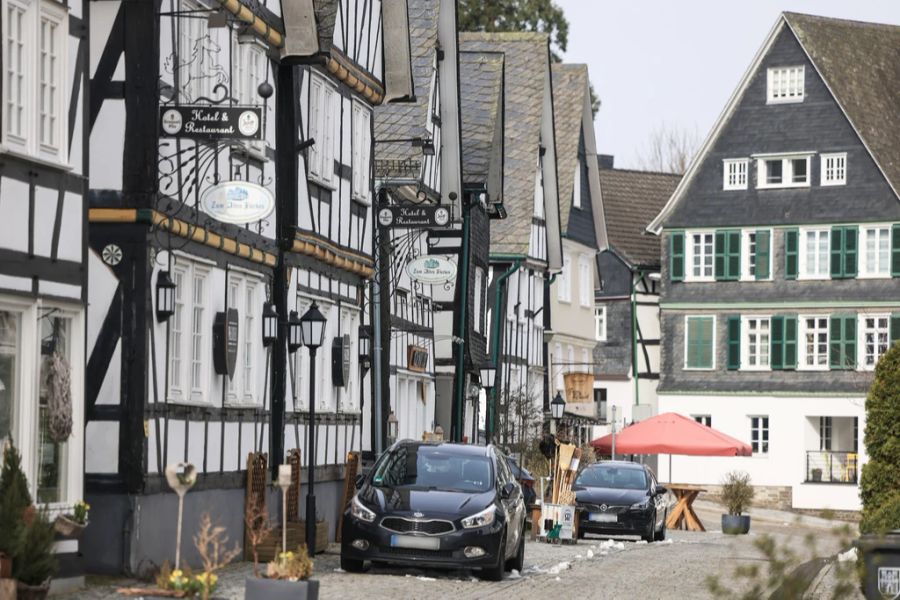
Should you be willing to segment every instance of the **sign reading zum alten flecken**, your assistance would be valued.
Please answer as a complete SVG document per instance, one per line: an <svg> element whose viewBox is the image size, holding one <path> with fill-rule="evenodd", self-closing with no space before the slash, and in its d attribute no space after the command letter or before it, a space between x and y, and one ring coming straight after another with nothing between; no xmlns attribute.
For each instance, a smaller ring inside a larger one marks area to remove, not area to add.
<svg viewBox="0 0 900 600"><path fill-rule="evenodd" d="M205 212L219 221L235 224L243 224L256 222L266 217L273 211L275 203L274 196L268 189L255 184L243 181L229 181L214 185L208 188L201 194L200 205Z"/></svg>
<svg viewBox="0 0 900 600"><path fill-rule="evenodd" d="M428 285L441 284L451 281L455 278L457 271L457 267L451 256L424 256L412 260L407 263L406 269L407 273L411 279L420 283Z"/></svg>

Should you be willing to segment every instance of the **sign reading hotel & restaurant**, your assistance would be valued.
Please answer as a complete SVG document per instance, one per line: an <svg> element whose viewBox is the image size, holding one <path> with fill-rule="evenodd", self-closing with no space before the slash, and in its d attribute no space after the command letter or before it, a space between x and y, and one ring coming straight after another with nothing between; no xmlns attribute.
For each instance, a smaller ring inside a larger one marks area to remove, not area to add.
<svg viewBox="0 0 900 600"><path fill-rule="evenodd" d="M261 120L262 112L259 107L244 107L201 105L160 106L160 134L167 137L182 137L209 141L229 139L246 140L258 140L262 138Z"/></svg>
<svg viewBox="0 0 900 600"><path fill-rule="evenodd" d="M446 227L450 221L450 213L447 207L431 205L395 205L382 207L378 212L377 218L380 226L388 228L413 228Z"/></svg>
<svg viewBox="0 0 900 600"><path fill-rule="evenodd" d="M455 278L457 271L456 263L448 256L424 256L411 260L407 263L406 270L409 277L413 280L426 285L442 284L450 281Z"/></svg>
<svg viewBox="0 0 900 600"><path fill-rule="evenodd" d="M228 181L209 187L201 194L200 203L202 210L219 221L234 224L245 224L258 221L268 216L274 210L275 202L273 194L264 187L244 181Z"/></svg>

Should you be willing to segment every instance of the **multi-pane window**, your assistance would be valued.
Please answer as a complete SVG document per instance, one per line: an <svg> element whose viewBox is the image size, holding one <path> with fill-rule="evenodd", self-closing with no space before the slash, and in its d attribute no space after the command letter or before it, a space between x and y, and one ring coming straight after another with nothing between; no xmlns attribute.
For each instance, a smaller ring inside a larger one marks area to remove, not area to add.
<svg viewBox="0 0 900 600"><path fill-rule="evenodd" d="M371 116L369 109L361 103L354 101L352 111L352 149L353 197L358 200L368 201L370 184L369 169L371 146L370 120Z"/></svg>
<svg viewBox="0 0 900 600"><path fill-rule="evenodd" d="M259 398L259 372L265 361L262 354L261 330L257 318L263 304L261 293L263 289L262 282L255 278L232 272L228 274L229 288L227 302L228 306L238 311L240 325L238 335L239 341L234 375L227 379L227 398L230 403L257 403Z"/></svg>
<svg viewBox="0 0 900 600"><path fill-rule="evenodd" d="M748 177L748 159L727 159L723 161L723 188L726 190L740 190L747 189Z"/></svg>
<svg viewBox="0 0 900 600"><path fill-rule="evenodd" d="M190 373L190 388L192 394L202 394L204 385L205 331L203 316L206 308L206 277L200 273L194 273L192 287L193 291L191 309L192 317L190 349L191 362Z"/></svg>
<svg viewBox="0 0 900 600"><path fill-rule="evenodd" d="M310 177L325 185L331 186L334 168L334 131L336 103L336 95L335 88L323 78L316 73L312 73L310 79L308 126L308 139L316 141L307 151Z"/></svg>
<svg viewBox="0 0 900 600"><path fill-rule="evenodd" d="M232 95L242 105L253 105L260 104L262 99L258 94L258 86L266 79L266 58L264 48L256 42L244 40L243 36L235 35L232 50L233 71L231 89Z"/></svg>
<svg viewBox="0 0 900 600"><path fill-rule="evenodd" d="M204 55L206 44L211 41L206 18L192 18L177 19L178 35L178 52L176 72L178 89L183 102L190 103L196 102L199 97L211 97L212 91L213 73L208 69L207 59ZM181 0L181 11L198 13L206 9L193 0Z"/></svg>
<svg viewBox="0 0 900 600"><path fill-rule="evenodd" d="M691 415L695 421L708 427L712 427L711 415L706 414L702 415Z"/></svg>
<svg viewBox="0 0 900 600"><path fill-rule="evenodd" d="M606 341L607 337L607 306L599 306L595 308L595 336L598 341Z"/></svg>
<svg viewBox="0 0 900 600"><path fill-rule="evenodd" d="M714 369L715 327L715 316L686 316L685 353L685 369Z"/></svg>
<svg viewBox="0 0 900 600"><path fill-rule="evenodd" d="M39 325L40 329L41 349L39 387L38 438L35 442L35 455L37 459L37 501L41 503L65 502L67 450L69 445L64 441L60 442L53 440L50 429L51 410L49 404L51 386L61 384L53 374L54 364L60 361L71 363L71 353L72 319L60 316L57 310L44 308L42 312ZM71 389L71 382L66 383Z"/></svg>
<svg viewBox="0 0 900 600"><path fill-rule="evenodd" d="M801 318L803 328L802 347L803 355L801 361L802 367L806 369L828 369L829 321L827 316Z"/></svg>
<svg viewBox="0 0 900 600"><path fill-rule="evenodd" d="M821 451L830 451L832 448L832 428L833 426L832 417L828 416L819 416L819 426L820 448Z"/></svg>
<svg viewBox="0 0 900 600"><path fill-rule="evenodd" d="M864 315L861 317L863 349L863 367L867 369L874 369L879 359L889 348L890 332L890 317L887 315Z"/></svg>
<svg viewBox="0 0 900 600"><path fill-rule="evenodd" d="M19 396L18 388L19 372L19 357L22 353L20 334L21 327L19 314L10 311L0 310L0 382L4 382L0 389L0 444L4 444L7 439L14 434L13 420L17 412L15 404Z"/></svg>
<svg viewBox="0 0 900 600"><path fill-rule="evenodd" d="M767 71L767 102L772 103L802 102L804 97L804 66L794 66L792 67L785 67L769 68Z"/></svg>
<svg viewBox="0 0 900 600"><path fill-rule="evenodd" d="M800 247L801 253L801 277L806 278L828 278L830 273L830 229L813 229L811 230L803 230Z"/></svg>
<svg viewBox="0 0 900 600"><path fill-rule="evenodd" d="M743 263L740 277L745 280L767 280L771 278L771 250L772 230L766 229L762 230L742 230L743 245L741 256Z"/></svg>
<svg viewBox="0 0 900 600"><path fill-rule="evenodd" d="M745 319L744 327L745 335L745 349L746 347L744 366L749 369L767 369L770 365L770 321L769 317L763 318L750 317Z"/></svg>
<svg viewBox="0 0 900 600"><path fill-rule="evenodd" d="M757 184L758 188L808 187L810 183L810 154L799 157L776 157L758 158L757 163L758 179Z"/></svg>
<svg viewBox="0 0 900 600"><path fill-rule="evenodd" d="M564 302L571 302L571 283L570 279L571 267L571 260L568 253L564 253L562 269L557 278L557 300Z"/></svg>
<svg viewBox="0 0 900 600"><path fill-rule="evenodd" d="M706 233L695 233L690 236L690 244L689 248L690 252L691 278L696 280L701 279L712 279L714 275L714 232L708 232Z"/></svg>
<svg viewBox="0 0 900 600"><path fill-rule="evenodd" d="M754 454L767 454L769 450L769 420L768 416L750 416L751 428L751 449Z"/></svg>
<svg viewBox="0 0 900 600"><path fill-rule="evenodd" d="M881 226L861 227L861 248L863 252L863 256L860 262L860 276L880 276L889 277L891 273L891 228L886 225Z"/></svg>
<svg viewBox="0 0 900 600"><path fill-rule="evenodd" d="M66 162L67 142L66 125L67 95L66 67L68 32L68 17L64 6L48 0L4 0L2 13L3 43L3 141L11 150L60 163Z"/></svg>
<svg viewBox="0 0 900 600"><path fill-rule="evenodd" d="M178 258L172 270L172 279L175 284L175 310L169 322L169 382L168 397L171 402L203 402L206 398L208 353L211 343L209 336L212 321L209 317L207 302L208 269L190 261Z"/></svg>
<svg viewBox="0 0 900 600"><path fill-rule="evenodd" d="M579 259L579 280L580 302L581 306L586 307L590 307L592 303L594 289L590 261L587 257L583 256Z"/></svg>
<svg viewBox="0 0 900 600"><path fill-rule="evenodd" d="M825 186L846 184L846 163L847 157L846 153L836 153L832 154L821 154L821 185Z"/></svg>

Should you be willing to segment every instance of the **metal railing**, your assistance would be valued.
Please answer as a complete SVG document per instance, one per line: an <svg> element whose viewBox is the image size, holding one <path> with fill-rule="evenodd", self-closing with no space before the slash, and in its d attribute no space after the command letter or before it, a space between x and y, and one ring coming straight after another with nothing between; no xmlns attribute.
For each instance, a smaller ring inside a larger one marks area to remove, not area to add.
<svg viewBox="0 0 900 600"><path fill-rule="evenodd" d="M840 483L855 484L858 480L858 454L854 452L840 451L807 451L806 464L806 482L813 483Z"/></svg>

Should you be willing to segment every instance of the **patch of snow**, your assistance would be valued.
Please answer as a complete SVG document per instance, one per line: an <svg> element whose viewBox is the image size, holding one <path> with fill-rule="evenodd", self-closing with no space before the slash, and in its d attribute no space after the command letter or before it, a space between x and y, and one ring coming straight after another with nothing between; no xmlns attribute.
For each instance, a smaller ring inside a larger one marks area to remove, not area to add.
<svg viewBox="0 0 900 600"><path fill-rule="evenodd" d="M588 549L586 553L586 557L589 559L593 558L594 556L594 552L590 549Z"/></svg>
<svg viewBox="0 0 900 600"><path fill-rule="evenodd" d="M601 552L600 550L600 555L603 556L604 556L608 555L608 551L604 550L602 550Z"/></svg>
<svg viewBox="0 0 900 600"><path fill-rule="evenodd" d="M424 576L416 576L416 579L420 581L431 581L429 582L438 581L436 580L438 579Z"/></svg>
<svg viewBox="0 0 900 600"><path fill-rule="evenodd" d="M555 581L561 581L561 578L557 576L555 579Z"/></svg>
<svg viewBox="0 0 900 600"><path fill-rule="evenodd" d="M339 568L335 568L334 567L333 572L338 573L345 573L345 571L343 569Z"/></svg>
<svg viewBox="0 0 900 600"><path fill-rule="evenodd" d="M857 549L854 547L845 552L838 554L837 559L838 562L848 562L857 560Z"/></svg>
<svg viewBox="0 0 900 600"><path fill-rule="evenodd" d="M552 567L547 572L552 575L557 574L563 571L571 568L571 563L563 561Z"/></svg>
<svg viewBox="0 0 900 600"><path fill-rule="evenodd" d="M618 542L614 540L604 540L600 545L601 550L624 550L625 547L623 542Z"/></svg>
<svg viewBox="0 0 900 600"><path fill-rule="evenodd" d="M508 579L517 579L521 578L521 575L518 570L514 569L513 568L508 576Z"/></svg>
<svg viewBox="0 0 900 600"><path fill-rule="evenodd" d="M634 543L637 545L645 545L649 543L645 540L639 540Z"/></svg>
<svg viewBox="0 0 900 600"><path fill-rule="evenodd" d="M583 557L583 555L579 554L574 557L577 559L582 559Z"/></svg>

